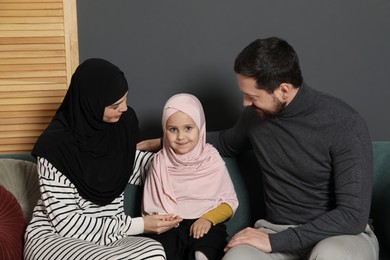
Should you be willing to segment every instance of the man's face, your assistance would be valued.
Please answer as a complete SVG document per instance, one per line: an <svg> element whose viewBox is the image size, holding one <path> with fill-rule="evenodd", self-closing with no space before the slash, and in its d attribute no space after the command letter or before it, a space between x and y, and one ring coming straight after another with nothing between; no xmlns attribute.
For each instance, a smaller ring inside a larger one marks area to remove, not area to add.
<svg viewBox="0 0 390 260"><path fill-rule="evenodd" d="M256 88L256 79L237 74L238 84L241 91L243 95L243 104L245 107L250 106L254 107L261 119L271 118L275 118L282 111L286 105L286 102L282 98L280 94L278 95L274 93L277 92L278 88L271 94L264 90Z"/></svg>

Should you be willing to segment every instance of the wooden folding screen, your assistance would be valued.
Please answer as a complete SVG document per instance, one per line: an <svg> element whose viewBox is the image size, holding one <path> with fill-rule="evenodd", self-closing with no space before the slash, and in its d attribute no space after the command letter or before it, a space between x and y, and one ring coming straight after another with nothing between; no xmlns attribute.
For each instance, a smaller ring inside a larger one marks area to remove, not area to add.
<svg viewBox="0 0 390 260"><path fill-rule="evenodd" d="M0 154L22 153L30 152L37 138L48 124L62 100L70 81L71 76L78 64L78 53L76 0L0 0Z"/></svg>

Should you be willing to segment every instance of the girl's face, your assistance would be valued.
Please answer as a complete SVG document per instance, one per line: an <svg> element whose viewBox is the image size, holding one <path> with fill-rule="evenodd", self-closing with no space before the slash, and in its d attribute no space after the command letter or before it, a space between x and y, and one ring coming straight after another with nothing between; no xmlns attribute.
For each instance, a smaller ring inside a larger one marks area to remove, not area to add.
<svg viewBox="0 0 390 260"><path fill-rule="evenodd" d="M199 130L197 126L191 117L181 111L177 111L169 117L166 123L166 127L165 131L166 135L166 139L169 145L174 151L177 154L184 154L189 152L194 149L197 144L199 140Z"/></svg>
<svg viewBox="0 0 390 260"><path fill-rule="evenodd" d="M127 96L128 92L126 92L126 93L123 97L113 104L106 107L105 108L103 117L103 121L107 123L114 123L118 122L122 114L123 113L127 111Z"/></svg>

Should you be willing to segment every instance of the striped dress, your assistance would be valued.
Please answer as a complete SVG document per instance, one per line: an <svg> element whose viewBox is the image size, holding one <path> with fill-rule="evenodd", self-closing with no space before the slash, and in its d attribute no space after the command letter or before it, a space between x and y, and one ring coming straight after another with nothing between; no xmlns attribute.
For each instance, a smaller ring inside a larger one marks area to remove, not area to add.
<svg viewBox="0 0 390 260"><path fill-rule="evenodd" d="M107 259L165 259L165 254L163 248L159 242L144 237L134 236L143 232L144 225L142 216L133 218L124 214L124 197L123 193L110 204L101 206L95 204L82 198L75 187L66 176L60 172L44 158L38 158L38 171L40 184L41 196L33 213L33 217L26 230L24 254L24 259Z"/></svg>

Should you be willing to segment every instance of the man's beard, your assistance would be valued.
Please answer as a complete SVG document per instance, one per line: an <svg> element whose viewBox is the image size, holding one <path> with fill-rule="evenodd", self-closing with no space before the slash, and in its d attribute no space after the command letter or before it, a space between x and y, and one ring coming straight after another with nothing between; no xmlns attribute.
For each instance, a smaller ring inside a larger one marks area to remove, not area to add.
<svg viewBox="0 0 390 260"><path fill-rule="evenodd" d="M283 103L278 100L274 95L273 98L273 99L275 102L274 108L271 110L265 110L255 107L257 113L262 120L271 119L275 118L285 109L286 105L286 103Z"/></svg>

